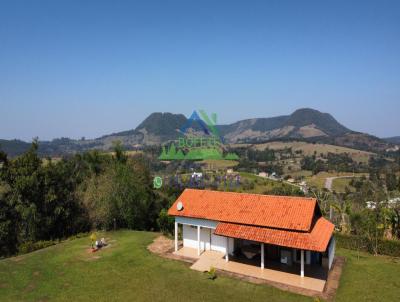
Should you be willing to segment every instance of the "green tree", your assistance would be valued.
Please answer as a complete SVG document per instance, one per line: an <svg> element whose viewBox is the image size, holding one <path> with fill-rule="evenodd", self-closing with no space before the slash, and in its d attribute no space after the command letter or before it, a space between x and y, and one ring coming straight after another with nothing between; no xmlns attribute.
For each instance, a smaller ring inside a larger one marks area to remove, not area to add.
<svg viewBox="0 0 400 302"><path fill-rule="evenodd" d="M148 230L157 228L156 220L161 209L159 204L155 200L151 185L152 183L149 171L141 158L133 158L124 163L119 163L110 166L100 175L95 175L86 181L82 194L82 198L89 214L90 220L94 228L102 228L109 229L113 227L115 218L118 227L142 230Z"/></svg>
<svg viewBox="0 0 400 302"><path fill-rule="evenodd" d="M85 220L84 208L80 205L76 197L75 192L77 186L83 177L84 166L76 165L81 161L73 159L65 159L55 163L50 160L44 165L37 153L38 146L37 141L33 141L31 148L24 154L12 160L1 154L1 169L0 178L1 204L1 237L10 239L6 245L11 246L17 246L28 241L48 240L67 236L85 230L88 225ZM13 245L9 244L13 240Z"/></svg>
<svg viewBox="0 0 400 302"><path fill-rule="evenodd" d="M341 232L346 233L350 231L350 227L348 221L351 214L351 203L339 197L336 202L331 203L331 207L336 211L338 212L340 218L339 227Z"/></svg>
<svg viewBox="0 0 400 302"><path fill-rule="evenodd" d="M15 227L15 212L13 208L8 204L4 197L4 191L0 193L0 256L8 256L14 254L17 250L17 233Z"/></svg>
<svg viewBox="0 0 400 302"><path fill-rule="evenodd" d="M388 191L392 191L396 190L397 186L397 179L395 174L393 173L387 173L385 176L386 187Z"/></svg>
<svg viewBox="0 0 400 302"><path fill-rule="evenodd" d="M173 233L174 225L174 218L168 215L167 211L166 209L162 209L159 214L157 221L158 226L159 228L163 233L164 234L171 234Z"/></svg>
<svg viewBox="0 0 400 302"><path fill-rule="evenodd" d="M127 159L127 156L120 141L117 141L113 143L114 158L115 160L116 161L120 163L126 163Z"/></svg>

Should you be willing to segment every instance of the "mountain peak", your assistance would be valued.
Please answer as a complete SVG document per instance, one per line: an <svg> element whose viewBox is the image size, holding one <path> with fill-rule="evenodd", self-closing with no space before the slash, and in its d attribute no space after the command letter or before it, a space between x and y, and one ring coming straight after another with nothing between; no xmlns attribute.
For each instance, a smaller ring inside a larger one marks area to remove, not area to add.
<svg viewBox="0 0 400 302"><path fill-rule="evenodd" d="M302 108L297 110L291 114L286 122L286 124L290 126L301 127L312 125L315 125L315 127L327 134L332 136L341 135L350 131L349 129L339 123L333 116L328 113L323 113L317 110L309 108Z"/></svg>
<svg viewBox="0 0 400 302"><path fill-rule="evenodd" d="M176 131L178 129L186 122L187 118L182 114L175 114L167 112L164 113L160 112L156 112L151 114L140 124L136 127L135 131L139 131L144 130L149 133L156 135L164 135L168 136L173 135Z"/></svg>

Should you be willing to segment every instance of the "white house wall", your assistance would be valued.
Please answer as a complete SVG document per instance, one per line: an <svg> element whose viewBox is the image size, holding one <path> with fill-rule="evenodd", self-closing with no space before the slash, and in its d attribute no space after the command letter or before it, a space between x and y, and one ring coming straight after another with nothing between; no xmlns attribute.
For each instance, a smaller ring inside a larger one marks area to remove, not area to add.
<svg viewBox="0 0 400 302"><path fill-rule="evenodd" d="M200 225L201 226L200 233L200 247L201 251L207 250L211 250L218 251L225 254L226 250L227 238L223 236L214 235L215 228L218 222L208 220L187 218L183 217L176 217L176 222L182 224L182 228L183 246L196 249L198 248L197 233L197 226ZM229 237L229 248L228 252L232 255L234 248L234 239Z"/></svg>
<svg viewBox="0 0 400 302"><path fill-rule="evenodd" d="M206 250L210 250L210 235L211 235L210 231L213 231L213 229L205 228L201 228L200 234L201 248L202 251Z"/></svg>
<svg viewBox="0 0 400 302"><path fill-rule="evenodd" d="M188 225L184 225L182 226L183 232L183 246L186 247L197 249L198 248L197 233L197 225L196 227L192 227ZM201 250L205 250L205 248L209 249L209 229L202 228L200 232L200 244Z"/></svg>
<svg viewBox="0 0 400 302"><path fill-rule="evenodd" d="M214 233L214 230L212 230L211 243L211 250L217 251L221 252L225 254L226 252L227 237L216 235L212 234ZM231 254L233 253L234 249L234 240L233 238L229 238L229 246L228 253Z"/></svg>
<svg viewBox="0 0 400 302"><path fill-rule="evenodd" d="M175 219L176 222L180 224L183 224L196 226L201 225L199 226L215 229L218 223L217 221L208 220L204 219L200 219L184 217L176 216Z"/></svg>

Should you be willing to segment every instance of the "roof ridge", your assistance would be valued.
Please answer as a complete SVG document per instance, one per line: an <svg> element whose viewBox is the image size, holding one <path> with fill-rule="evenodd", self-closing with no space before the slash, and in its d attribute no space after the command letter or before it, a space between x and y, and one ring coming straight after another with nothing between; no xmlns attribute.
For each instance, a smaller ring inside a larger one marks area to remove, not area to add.
<svg viewBox="0 0 400 302"><path fill-rule="evenodd" d="M208 192L224 193L235 194L252 195L259 196L263 196L274 197L282 199L285 198L289 198L305 200L317 201L317 199L313 197L294 196L288 195L279 195L267 194L263 194L247 192L240 192L226 191L222 191L206 189L205 189L185 188L184 191L189 191Z"/></svg>
<svg viewBox="0 0 400 302"><path fill-rule="evenodd" d="M253 227L257 227L265 229L275 230L280 231L284 231L296 233L301 234L311 234L312 229L306 230L299 230L293 229L283 228L268 226L258 225L254 224L242 223L233 222L225 221L220 221L217 223L220 223L236 225L240 226L240 225Z"/></svg>
<svg viewBox="0 0 400 302"><path fill-rule="evenodd" d="M234 222L256 226L268 227L285 230L294 230L308 232L311 230L315 210L318 204L316 199L307 197L272 195L249 193L209 190L203 190L187 188L182 193L168 211L168 214L174 216L183 216L201 219L206 219L218 221ZM183 202L184 206L182 210L177 210L176 206L178 202Z"/></svg>

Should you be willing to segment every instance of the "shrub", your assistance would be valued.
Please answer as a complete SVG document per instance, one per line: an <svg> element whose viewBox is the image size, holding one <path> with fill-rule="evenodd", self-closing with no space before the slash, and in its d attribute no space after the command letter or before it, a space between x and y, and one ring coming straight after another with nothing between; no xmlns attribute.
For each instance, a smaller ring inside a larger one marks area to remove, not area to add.
<svg viewBox="0 0 400 302"><path fill-rule="evenodd" d="M157 220L157 223L159 228L162 232L163 234L168 235L166 234L171 234L173 233L174 225L174 218L168 215L168 214L166 209L162 209Z"/></svg>
<svg viewBox="0 0 400 302"><path fill-rule="evenodd" d="M207 278L211 280L215 280L217 278L216 269L214 267L210 267L210 269L207 273L208 277Z"/></svg>
<svg viewBox="0 0 400 302"><path fill-rule="evenodd" d="M376 244L375 240L374 242L365 237L352 235L347 235L336 233L335 236L337 243L338 247L354 250L358 250L363 251L370 253L374 253L374 247ZM396 257L400 257L400 241L396 240L379 239L377 243L377 248L378 254L391 256Z"/></svg>
<svg viewBox="0 0 400 302"><path fill-rule="evenodd" d="M48 241L39 241L35 242L29 241L23 243L19 245L18 249L18 253L20 254L24 254L28 253L41 249L54 245L58 242L57 241L53 241L52 240Z"/></svg>

